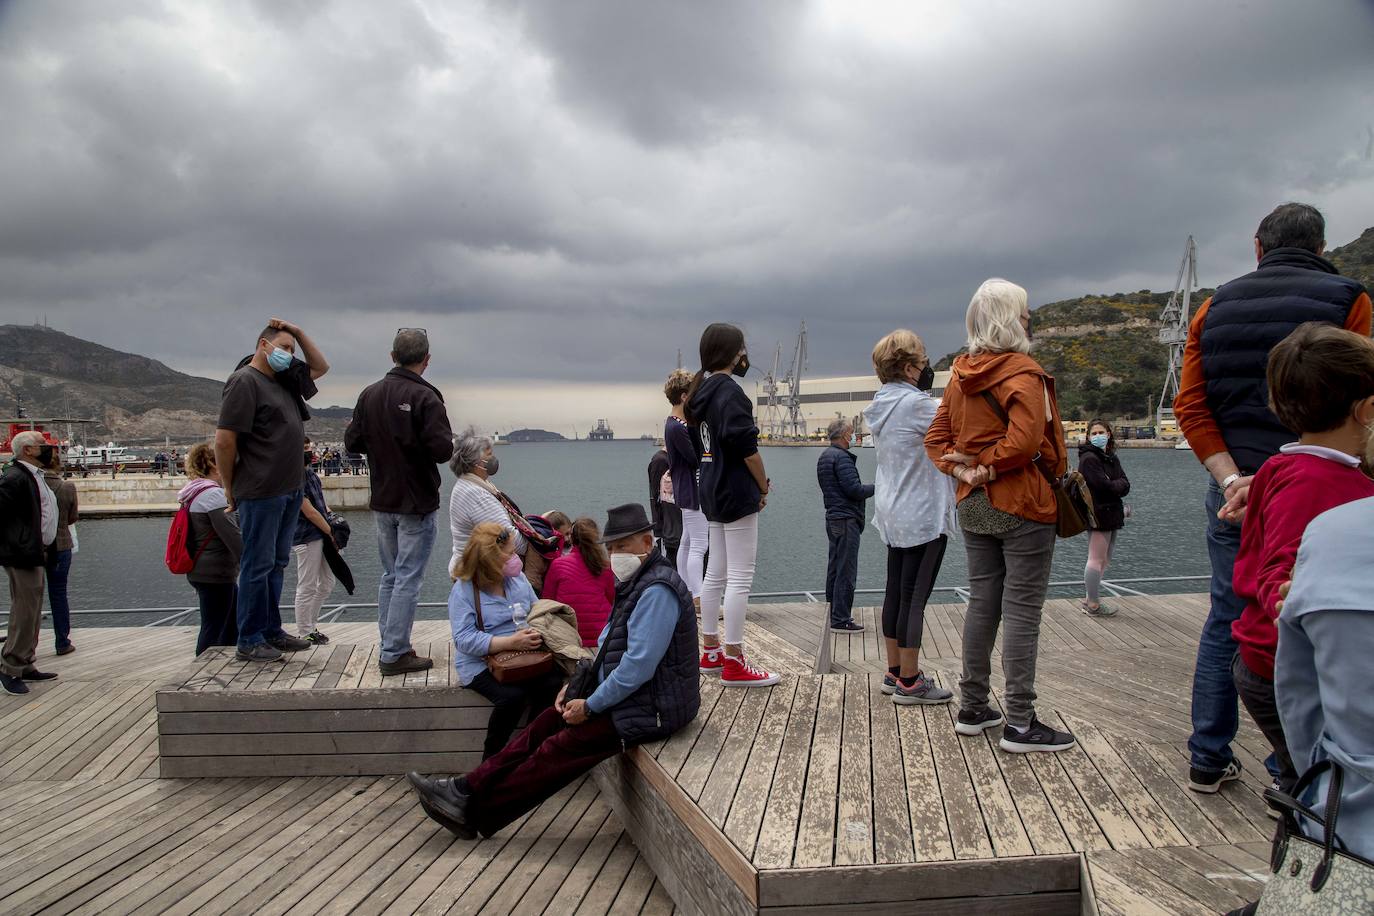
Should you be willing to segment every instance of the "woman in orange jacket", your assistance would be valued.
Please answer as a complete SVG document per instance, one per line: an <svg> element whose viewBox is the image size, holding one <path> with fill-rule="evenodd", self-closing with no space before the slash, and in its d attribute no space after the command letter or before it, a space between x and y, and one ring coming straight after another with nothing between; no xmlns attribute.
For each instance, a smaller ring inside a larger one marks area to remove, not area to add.
<svg viewBox="0 0 1374 916"><path fill-rule="evenodd" d="M1031 322L1026 290L1003 279L990 279L979 286L967 311L968 353L957 358L939 410L924 442L929 456L941 470L957 479L956 501L967 553L970 596L963 633L963 669L956 732L969 736L1006 723L999 745L1005 752L1061 751L1074 746L1074 736L1040 723L1034 713L1034 684L1039 632L1056 537L1057 505L1051 482L1066 473L1067 457L1052 377L1030 356ZM1003 628L1004 716L989 706L990 657L1000 624Z"/></svg>

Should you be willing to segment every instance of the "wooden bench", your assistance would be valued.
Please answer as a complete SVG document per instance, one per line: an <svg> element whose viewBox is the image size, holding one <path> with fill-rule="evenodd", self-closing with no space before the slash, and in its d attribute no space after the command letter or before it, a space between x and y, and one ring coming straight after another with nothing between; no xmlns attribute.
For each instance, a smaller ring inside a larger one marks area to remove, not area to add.
<svg viewBox="0 0 1374 916"><path fill-rule="evenodd" d="M156 701L162 777L306 776L325 775L394 775L413 769L429 772L464 772L479 763L491 707L486 699L457 685L449 654L442 643L432 643L435 665L427 672L382 677L376 666L375 646L336 644L298 653L281 665L236 662L231 649L206 651L189 670L157 691Z"/></svg>

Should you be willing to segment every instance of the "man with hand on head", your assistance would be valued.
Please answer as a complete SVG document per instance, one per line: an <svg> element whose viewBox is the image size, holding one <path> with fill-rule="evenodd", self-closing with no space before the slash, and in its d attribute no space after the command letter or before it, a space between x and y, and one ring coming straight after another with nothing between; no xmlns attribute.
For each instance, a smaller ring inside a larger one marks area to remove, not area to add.
<svg viewBox="0 0 1374 916"><path fill-rule="evenodd" d="M49 680L58 675L38 671L34 666L39 635L45 579L45 554L56 540L58 527L58 507L56 497L43 479L43 469L51 463L54 446L46 442L42 433L30 430L15 435L10 443L14 461L0 477L0 564L5 567L9 584L11 606L3 652L0 658L0 685L8 694L23 695L30 691L25 681Z"/></svg>
<svg viewBox="0 0 1374 916"><path fill-rule="evenodd" d="M611 509L603 534L617 581L616 600L593 662L583 662L552 708L546 709L500 751L464 777L434 779L412 771L407 775L427 815L462 838L490 837L604 760L631 746L668 737L694 719L700 706L696 618L692 596L672 565L655 546L651 523L642 505L629 504Z"/></svg>
<svg viewBox="0 0 1374 916"><path fill-rule="evenodd" d="M327 373L329 365L311 339L296 325L274 317L259 336L255 352L247 364L233 373L225 384L215 441L215 454L229 513L237 510L243 545L237 606L238 638L236 658L242 661L267 662L282 660L282 652L309 649L311 642L287 634L281 626L280 605L284 569L291 562L293 541L302 499L304 428L297 397L280 381L301 351L312 381Z"/></svg>

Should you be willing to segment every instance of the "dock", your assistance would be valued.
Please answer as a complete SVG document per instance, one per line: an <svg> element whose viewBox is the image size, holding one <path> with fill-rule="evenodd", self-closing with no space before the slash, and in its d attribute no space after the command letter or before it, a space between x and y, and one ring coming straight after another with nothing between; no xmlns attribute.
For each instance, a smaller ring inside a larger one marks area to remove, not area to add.
<svg viewBox="0 0 1374 916"><path fill-rule="evenodd" d="M843 912L1155 914L1222 912L1260 895L1273 825L1263 806L1265 742L1244 717L1236 748L1246 774L1213 797L1187 791L1188 708L1193 656L1207 598L1185 595L1117 599L1114 619L1087 618L1068 600L1047 604L1037 678L1039 716L1074 731L1081 746L1059 755L1007 755L996 748L995 735L961 739L952 730L953 707L895 707L878 689L883 664L875 608L858 609L864 634L832 637L833 674L812 674L824 605L810 603L752 605L746 638L755 657L786 675L771 689L727 690L705 679L701 715L673 738L616 757L489 841L461 841L423 816L400 775L408 768L461 773L479 756L484 701L453 683L447 621L416 622L415 646L437 658L429 673L380 677L374 623L330 625L331 642L272 666L246 666L215 650L193 661L193 627L78 628L75 654L54 659L45 637L38 665L62 674L25 697L0 697L0 822L6 829L0 868L0 913L136 912L449 913L767 913L817 916ZM946 686L956 686L963 605L928 608L923 667Z"/></svg>

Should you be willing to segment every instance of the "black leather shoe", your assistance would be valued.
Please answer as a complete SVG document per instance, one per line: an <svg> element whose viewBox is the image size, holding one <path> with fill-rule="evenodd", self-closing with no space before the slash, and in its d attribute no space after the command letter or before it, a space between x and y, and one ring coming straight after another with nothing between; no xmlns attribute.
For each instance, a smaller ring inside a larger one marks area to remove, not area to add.
<svg viewBox="0 0 1374 916"><path fill-rule="evenodd" d="M57 672L42 672L35 669L29 669L22 672L22 679L26 681L44 681L54 679L58 677Z"/></svg>
<svg viewBox="0 0 1374 916"><path fill-rule="evenodd" d="M468 824L466 818L470 795L459 787L457 778L430 778L411 770L407 775L407 779L415 791L422 807L428 816L462 839L471 840L478 838L477 831Z"/></svg>
<svg viewBox="0 0 1374 916"><path fill-rule="evenodd" d="M418 656L414 651L409 651L392 662L379 661L378 666L382 675L392 675L424 671L432 668L433 662L431 658Z"/></svg>
<svg viewBox="0 0 1374 916"><path fill-rule="evenodd" d="M268 644L282 652L293 652L304 651L312 648L313 644L308 640L288 635L284 635L276 638L267 640Z"/></svg>

